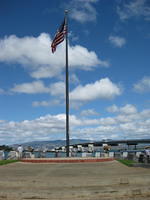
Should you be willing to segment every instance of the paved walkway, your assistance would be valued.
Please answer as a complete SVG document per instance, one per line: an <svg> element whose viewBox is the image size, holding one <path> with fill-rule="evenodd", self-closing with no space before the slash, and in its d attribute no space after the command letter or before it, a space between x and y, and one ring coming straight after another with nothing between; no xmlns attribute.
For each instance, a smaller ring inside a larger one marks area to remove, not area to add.
<svg viewBox="0 0 150 200"><path fill-rule="evenodd" d="M85 163L56 163L58 164L50 163L24 163L20 162L7 165L3 166L0 166L0 200L15 200L32 199L37 200L41 199L58 200L126 200L150 200L150 169L130 167L125 166L120 163L116 161L111 161L109 162Z"/></svg>

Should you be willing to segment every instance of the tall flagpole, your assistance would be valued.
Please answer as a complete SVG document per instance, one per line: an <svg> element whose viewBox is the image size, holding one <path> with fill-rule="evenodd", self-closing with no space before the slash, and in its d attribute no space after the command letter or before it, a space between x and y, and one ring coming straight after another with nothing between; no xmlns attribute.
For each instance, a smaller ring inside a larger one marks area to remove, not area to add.
<svg viewBox="0 0 150 200"><path fill-rule="evenodd" d="M68 10L65 10L65 17L66 33L66 157L69 157L69 145L70 141L69 136L69 77L68 62Z"/></svg>

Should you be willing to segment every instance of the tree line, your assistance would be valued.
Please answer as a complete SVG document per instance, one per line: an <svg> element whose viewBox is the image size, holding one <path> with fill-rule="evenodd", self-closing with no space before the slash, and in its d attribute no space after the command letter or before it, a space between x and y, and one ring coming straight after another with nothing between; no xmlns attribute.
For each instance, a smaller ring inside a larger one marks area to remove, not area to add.
<svg viewBox="0 0 150 200"><path fill-rule="evenodd" d="M14 149L12 147L5 145L1 145L0 148L0 150L8 151L12 151Z"/></svg>

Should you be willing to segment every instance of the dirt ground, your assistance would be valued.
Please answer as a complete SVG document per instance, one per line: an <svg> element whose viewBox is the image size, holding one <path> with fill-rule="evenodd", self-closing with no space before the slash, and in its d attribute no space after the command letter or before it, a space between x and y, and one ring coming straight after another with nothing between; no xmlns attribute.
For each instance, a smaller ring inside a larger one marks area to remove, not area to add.
<svg viewBox="0 0 150 200"><path fill-rule="evenodd" d="M0 166L0 200L19 200L32 199L37 200L41 199L60 200L121 200L150 200L150 169L142 168L128 167L116 161L109 161L111 162L93 163L74 163L70 164L66 163L52 164L43 164L23 163L19 162L3 166Z"/></svg>

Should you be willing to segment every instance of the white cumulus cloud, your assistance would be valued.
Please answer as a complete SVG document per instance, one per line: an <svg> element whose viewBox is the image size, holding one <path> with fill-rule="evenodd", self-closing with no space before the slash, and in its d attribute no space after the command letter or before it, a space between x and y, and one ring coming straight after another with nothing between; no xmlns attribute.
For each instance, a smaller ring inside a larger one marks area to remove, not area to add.
<svg viewBox="0 0 150 200"><path fill-rule="evenodd" d="M133 0L129 1L129 3L124 3L123 6L118 6L117 9L117 13L122 21L126 20L132 17L142 17L146 20L150 21L150 13L149 0Z"/></svg>
<svg viewBox="0 0 150 200"><path fill-rule="evenodd" d="M133 114L137 113L137 110L135 106L130 104L126 104L125 106L119 107L115 105L113 105L107 108L107 111L109 112L116 113L114 112L119 112L125 114Z"/></svg>
<svg viewBox="0 0 150 200"><path fill-rule="evenodd" d="M71 9L70 16L71 18L81 23L89 22L91 21L95 21L97 16L97 12L93 4L97 2L99 0L72 0L69 5L70 11Z"/></svg>
<svg viewBox="0 0 150 200"><path fill-rule="evenodd" d="M120 87L109 80L109 78L104 78L99 80L94 83L91 83L84 86L80 85L73 90L70 94L70 97L72 101L89 101L99 99L111 99L115 97L116 96L121 95L121 89Z"/></svg>
<svg viewBox="0 0 150 200"><path fill-rule="evenodd" d="M0 88L0 94L4 94L7 93L3 90L5 89Z"/></svg>
<svg viewBox="0 0 150 200"><path fill-rule="evenodd" d="M97 112L93 109L86 109L88 110L83 110L81 113L82 116L90 116L93 115L91 116L95 115L99 115L98 112Z"/></svg>
<svg viewBox="0 0 150 200"><path fill-rule="evenodd" d="M46 93L50 92L49 88L46 88L43 82L39 80L38 81L34 81L30 83L26 83L18 84L15 85L14 88L11 89L11 92L20 93L32 94L41 93Z"/></svg>
<svg viewBox="0 0 150 200"><path fill-rule="evenodd" d="M112 117L101 117L95 116L97 117L92 119L83 117L82 116L70 115L70 130L71 138L85 139L89 138L92 140L101 140L105 138L110 139L118 139L125 138L132 139L149 138L150 124L150 109L143 110L138 112L136 107L135 107L130 104L126 105L122 107L115 106L121 111ZM41 140L46 140L65 139L65 119L66 117L64 113L54 115L47 115L31 120L26 120L18 122L14 121L10 121L0 120L0 144L10 144Z"/></svg>
<svg viewBox="0 0 150 200"><path fill-rule="evenodd" d="M52 41L49 35L45 33L42 33L37 37L28 36L20 38L14 35L11 35L7 37L0 39L0 62L9 63L7 64L17 63L24 67L30 74L34 78L41 78L54 77L60 75L64 69L65 64L64 59L65 61L65 44L63 43L58 46L55 54L51 53L50 45ZM106 67L110 65L107 61L103 61L99 59L94 51L90 51L84 47L79 45L71 46L69 44L69 67L74 69L78 68L84 70L91 70L98 66L102 66Z"/></svg>
<svg viewBox="0 0 150 200"><path fill-rule="evenodd" d="M61 103L59 99L53 99L55 100L45 101L47 100L39 101L33 101L32 104L33 107L43 107L56 106L57 104L57 106L62 104L62 101Z"/></svg>
<svg viewBox="0 0 150 200"><path fill-rule="evenodd" d="M79 85L70 91L69 95L70 97L70 105L74 108L80 107L81 106L85 103L89 101L93 101L97 99L112 99L122 93L122 90L120 86L114 83L108 78L104 78L92 83L90 83L83 86ZM65 96L65 83L62 81L56 82L46 86L43 81L39 80L28 83L17 84L12 88L10 90L11 93L15 93L36 94L47 93L52 96L50 97L56 98L50 101L45 100L43 101L35 101L31 104L35 107L40 106L47 106L56 105L60 104L61 106L64 102ZM90 114L94 114L94 110L89 110L86 112L90 112ZM59 100L58 102L58 98L59 96Z"/></svg>
<svg viewBox="0 0 150 200"><path fill-rule="evenodd" d="M113 46L118 47L120 48L126 44L126 39L122 37L116 36L109 36L109 40Z"/></svg>
<svg viewBox="0 0 150 200"><path fill-rule="evenodd" d="M133 87L135 89L133 90L139 93L150 92L150 77L143 77L139 82L135 83Z"/></svg>
<svg viewBox="0 0 150 200"><path fill-rule="evenodd" d="M119 108L115 105L113 105L109 107L108 106L107 111L110 112L114 113L119 111Z"/></svg>
<svg viewBox="0 0 150 200"><path fill-rule="evenodd" d="M125 114L133 114L137 112L137 110L135 106L130 104L128 104L122 107L121 106L119 110L121 110L119 111Z"/></svg>

